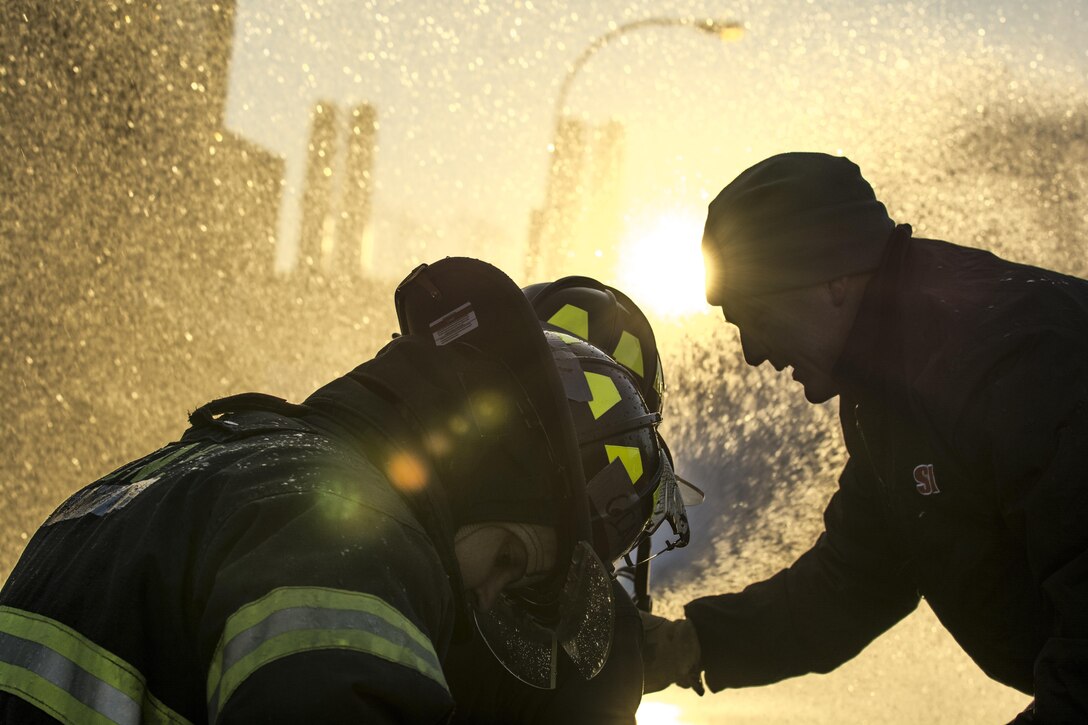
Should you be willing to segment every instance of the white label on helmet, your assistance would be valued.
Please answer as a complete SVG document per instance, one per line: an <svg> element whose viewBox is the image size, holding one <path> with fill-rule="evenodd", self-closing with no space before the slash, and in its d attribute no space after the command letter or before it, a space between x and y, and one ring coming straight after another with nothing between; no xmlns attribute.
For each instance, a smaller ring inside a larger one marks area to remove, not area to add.
<svg viewBox="0 0 1088 725"><path fill-rule="evenodd" d="M429 324L436 346L443 346L454 341L479 327L479 323L470 303L466 303Z"/></svg>

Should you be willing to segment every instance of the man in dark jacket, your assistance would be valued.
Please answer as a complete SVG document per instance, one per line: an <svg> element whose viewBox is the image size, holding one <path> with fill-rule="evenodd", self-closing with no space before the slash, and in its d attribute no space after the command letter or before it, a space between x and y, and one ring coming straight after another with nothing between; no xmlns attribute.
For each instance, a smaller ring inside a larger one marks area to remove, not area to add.
<svg viewBox="0 0 1088 725"><path fill-rule="evenodd" d="M613 626L608 572L593 559L580 458L562 382L536 318L519 289L499 271L475 260L446 260L414 272L396 292L403 334L368 362L315 392L301 406L250 393L198 408L181 440L118 470L68 499L37 532L0 594L0 723L172 722L446 722L454 709L442 662L452 638L468 633L472 614L487 611L504 590L528 591L539 605L532 633L544 647L579 639L582 672L600 671Z"/></svg>
<svg viewBox="0 0 1088 725"><path fill-rule="evenodd" d="M824 517L825 529L812 548L787 569L736 594L705 597L688 603L683 621L646 620L646 673L648 689L695 682L702 670L711 689L757 685L837 667L914 609L921 595L972 659L992 678L1035 697L1017 723L1088 723L1088 281L1006 261L983 251L912 237L910 227L894 225L855 165L844 158L792 152L767 159L738 176L710 205L703 246L708 268L708 297L739 330L746 362L791 368L813 404L839 396L841 423L849 458Z"/></svg>

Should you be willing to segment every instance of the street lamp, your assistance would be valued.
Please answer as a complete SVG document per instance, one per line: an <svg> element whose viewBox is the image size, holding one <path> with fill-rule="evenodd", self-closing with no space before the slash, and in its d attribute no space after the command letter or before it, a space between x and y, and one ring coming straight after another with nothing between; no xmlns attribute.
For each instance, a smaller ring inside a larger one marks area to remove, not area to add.
<svg viewBox="0 0 1088 725"><path fill-rule="evenodd" d="M553 141L561 117L566 106L566 101L576 76L595 53L612 41L628 33L648 27L684 27L716 37L725 42L739 40L745 31L741 23L731 20L701 19L673 17L652 17L622 24L593 40L570 66L564 78L557 97L553 118Z"/></svg>
<svg viewBox="0 0 1088 725"><path fill-rule="evenodd" d="M569 67L560 87L554 107L552 141L548 147L555 164L559 153L561 125L567 103L567 99L576 77L594 54L614 40L629 33L646 28L663 27L676 27L687 28L716 37L723 42L737 41L745 34L742 23L732 20L719 20L710 18L678 17L651 17L625 23L592 40ZM549 236L545 229L550 227L548 217L554 214L556 191L553 184L554 174L550 173L545 192L544 206L539 210L534 210L530 225L528 245L528 275L531 282L539 270L542 236Z"/></svg>

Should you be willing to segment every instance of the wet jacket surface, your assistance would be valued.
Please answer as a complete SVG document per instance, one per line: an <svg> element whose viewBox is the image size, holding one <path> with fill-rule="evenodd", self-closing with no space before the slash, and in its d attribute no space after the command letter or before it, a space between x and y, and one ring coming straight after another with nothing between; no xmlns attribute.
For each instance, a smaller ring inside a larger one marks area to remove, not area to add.
<svg viewBox="0 0 1088 725"><path fill-rule="evenodd" d="M1034 710L1021 716L1024 722L1088 722L1088 281L1001 260L988 253L938 241L910 238L909 227L899 227L867 292L836 374L841 383L840 418L849 458L824 516L825 530L813 547L786 570L739 593L696 599L685 610L698 631L707 681L712 689L763 684L810 672L827 672L849 659L915 607L921 595L965 651L992 678L1035 697Z"/></svg>
<svg viewBox="0 0 1088 725"><path fill-rule="evenodd" d="M417 514L363 450L295 418L264 412L229 414L189 431L183 439L117 471L71 497L38 531L0 594L0 723L96 722L99 715L117 722L446 722L454 706L439 664L453 632L455 606L441 557Z"/></svg>

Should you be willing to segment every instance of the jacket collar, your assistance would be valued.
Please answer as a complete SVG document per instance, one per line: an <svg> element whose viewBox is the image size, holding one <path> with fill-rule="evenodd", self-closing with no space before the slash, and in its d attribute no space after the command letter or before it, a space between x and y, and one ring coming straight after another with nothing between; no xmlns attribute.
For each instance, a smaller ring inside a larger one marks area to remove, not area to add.
<svg viewBox="0 0 1088 725"><path fill-rule="evenodd" d="M910 250L912 229L909 225L898 225L890 237L880 264L865 291L854 322L833 373L843 396L855 400L889 385L897 366L896 361L901 359L898 339L894 334L898 316L898 294L905 266L905 260Z"/></svg>

